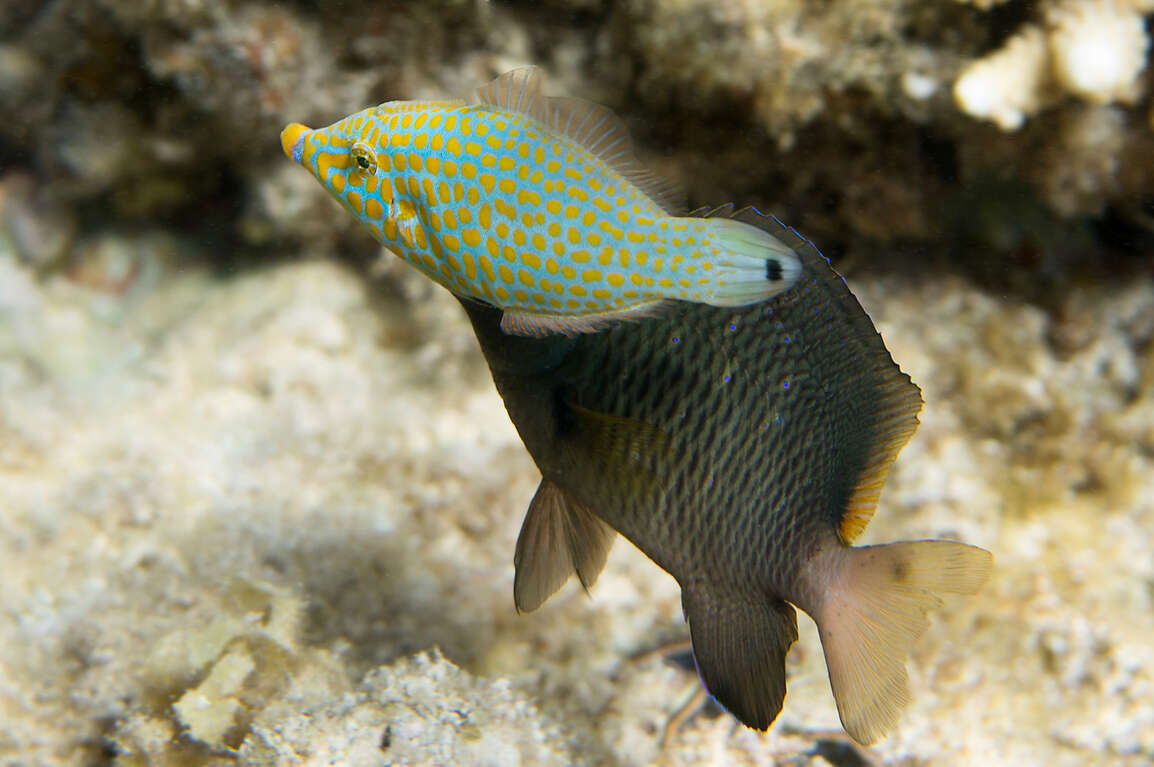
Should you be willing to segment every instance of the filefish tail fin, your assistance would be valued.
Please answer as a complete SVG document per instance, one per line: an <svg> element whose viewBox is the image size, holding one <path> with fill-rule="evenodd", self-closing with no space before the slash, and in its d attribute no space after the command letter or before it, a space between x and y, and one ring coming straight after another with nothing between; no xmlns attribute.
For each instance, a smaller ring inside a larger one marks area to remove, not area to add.
<svg viewBox="0 0 1154 767"><path fill-rule="evenodd" d="M837 560L817 563L824 595L814 613L826 659L832 688L843 727L857 742L868 745L878 740L896 725L901 710L909 701L906 661L912 647L928 626L927 612L942 606L938 593L973 594L986 582L992 567L992 554L982 549L958 543L932 540L837 550Z"/></svg>
<svg viewBox="0 0 1154 767"><path fill-rule="evenodd" d="M706 220L719 252L715 266L713 297L705 298L706 302L716 306L738 306L760 302L778 294L795 284L801 276L802 266L795 251L779 238L761 228L734 219L718 216Z"/></svg>
<svg viewBox="0 0 1154 767"><path fill-rule="evenodd" d="M563 489L548 479L543 479L530 504L516 545L514 562L516 570L514 586L515 606L520 613L535 610L564 584L575 572L586 591L593 586L605 564L610 549L616 534L614 530Z"/></svg>
<svg viewBox="0 0 1154 767"><path fill-rule="evenodd" d="M581 315L553 315L514 310L506 310L502 316L501 327L506 334L532 337L542 337L552 334L561 334L572 337L580 334L597 332L619 322L639 320L659 315L672 302L664 299L647 301L617 310Z"/></svg>
<svg viewBox="0 0 1154 767"><path fill-rule="evenodd" d="M780 713L786 691L785 659L789 649L798 637L796 611L785 601L713 586L703 580L683 584L682 596L683 606L690 628L694 657L701 680L712 697L746 726L765 731Z"/></svg>

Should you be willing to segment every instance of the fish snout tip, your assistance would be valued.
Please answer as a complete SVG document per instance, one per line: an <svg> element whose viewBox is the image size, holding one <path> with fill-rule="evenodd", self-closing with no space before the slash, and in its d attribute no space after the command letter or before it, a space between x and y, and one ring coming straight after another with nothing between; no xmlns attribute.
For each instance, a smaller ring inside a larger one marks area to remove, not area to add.
<svg viewBox="0 0 1154 767"><path fill-rule="evenodd" d="M302 160L304 144L304 139L312 130L306 126L299 123L291 123L281 132L281 143L283 151L288 158L299 164Z"/></svg>

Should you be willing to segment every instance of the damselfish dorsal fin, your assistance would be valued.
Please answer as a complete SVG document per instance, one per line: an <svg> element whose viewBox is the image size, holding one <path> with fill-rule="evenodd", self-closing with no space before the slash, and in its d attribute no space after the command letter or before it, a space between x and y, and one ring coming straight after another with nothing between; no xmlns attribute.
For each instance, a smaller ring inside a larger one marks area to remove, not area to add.
<svg viewBox="0 0 1154 767"><path fill-rule="evenodd" d="M560 588L571 574L575 573L586 591L593 586L604 565L616 532L570 494L549 479L542 479L528 509L515 549L515 604L518 611L526 612L534 610Z"/></svg>
<svg viewBox="0 0 1154 767"><path fill-rule="evenodd" d="M683 194L675 184L659 177L639 164L635 157L632 140L624 123L608 108L582 99L563 97L546 98L541 94L543 78L540 69L533 66L511 70L478 89L477 97L482 104L526 115L548 127L551 131L579 144L646 194L668 214L677 215L684 210Z"/></svg>
<svg viewBox="0 0 1154 767"><path fill-rule="evenodd" d="M890 468L919 425L918 414L923 405L920 390L893 360L869 318L845 283L815 246L793 229L751 207L736 209L732 204L694 212L703 218L726 217L761 228L782 242L796 253L804 271L803 278L793 292L807 288L801 282L814 279L824 282L822 289L835 300L829 303L833 321L849 324L852 331L851 336L859 340L858 377L871 383L870 410L858 412L859 421L868 417L868 428L863 429L865 461L858 468L838 521L838 536L846 545L856 540L867 527L874 513ZM787 291L780 300L787 303L791 298Z"/></svg>

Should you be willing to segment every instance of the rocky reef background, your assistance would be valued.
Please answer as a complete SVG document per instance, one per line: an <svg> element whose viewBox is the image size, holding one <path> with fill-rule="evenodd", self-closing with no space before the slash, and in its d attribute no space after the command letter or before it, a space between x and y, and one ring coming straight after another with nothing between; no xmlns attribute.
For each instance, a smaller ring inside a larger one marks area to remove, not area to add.
<svg viewBox="0 0 1154 767"><path fill-rule="evenodd" d="M1154 72L1148 65L1151 0L584 0L333 3L64 0L0 5L0 765L641 764L1145 765L1154 762ZM532 616L512 612L512 544L537 475L515 436L456 302L379 249L279 147L278 132L290 120L319 126L377 101L463 95L505 70L530 63L544 67L552 90L609 104L629 123L645 161L685 186L691 205L754 203L800 229L832 257L879 326L895 358L924 390L923 426L897 462L868 540L954 536L995 551L996 576L979 598L946 606L910 664L914 701L895 735L859 755L843 742L812 624L790 657L790 691L780 723L762 737L707 711L659 746L664 721L696 687L694 675L637 654L684 635L676 584L622 541L589 600L573 585Z"/></svg>

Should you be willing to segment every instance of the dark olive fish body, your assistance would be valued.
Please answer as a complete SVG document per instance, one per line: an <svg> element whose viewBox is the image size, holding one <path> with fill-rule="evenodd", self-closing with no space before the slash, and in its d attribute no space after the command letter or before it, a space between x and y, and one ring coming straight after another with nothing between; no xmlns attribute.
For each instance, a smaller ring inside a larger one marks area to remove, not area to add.
<svg viewBox="0 0 1154 767"><path fill-rule="evenodd" d="M797 635L795 604L817 619L842 720L851 736L870 743L892 726L907 698L904 658L926 624L925 611L940 604L932 591L973 592L986 577L990 555L959 543L923 542L853 549L849 544L869 522L889 466L916 428L921 399L917 387L898 369L859 303L816 248L772 220L749 210L737 215L794 246L804 269L797 286L773 300L739 309L680 303L656 318L578 337L518 338L501 332L499 309L463 300L512 421L543 475L517 544L517 608L533 610L575 572L586 586L592 584L604 563L615 529L679 581L700 675L712 695L747 725L764 730L779 713L785 693L784 658Z"/></svg>

